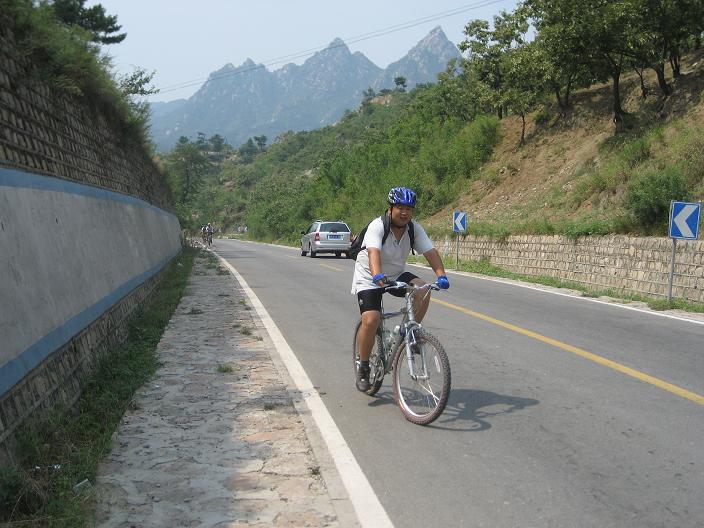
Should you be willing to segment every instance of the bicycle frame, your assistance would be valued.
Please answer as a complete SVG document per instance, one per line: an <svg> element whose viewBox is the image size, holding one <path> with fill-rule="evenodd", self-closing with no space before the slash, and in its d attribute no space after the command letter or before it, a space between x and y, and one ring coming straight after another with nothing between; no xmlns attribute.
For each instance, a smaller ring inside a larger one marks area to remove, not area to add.
<svg viewBox="0 0 704 528"><path fill-rule="evenodd" d="M392 357L399 344L397 340L391 344L384 342L383 338L386 329L385 321L399 316L404 316L399 329L404 328L406 355L409 366L409 370L412 379L427 379L427 369L425 359L425 353L421 348L421 363L423 371L420 375L416 373L414 363L412 359L413 346L418 344L415 337L415 331L423 326L415 320L415 313L413 302L416 295L425 290L429 292L432 289L439 289L431 283L419 287L409 283L397 282L392 286L386 286L385 291L405 288L404 305L397 311L385 312L382 299L380 330L382 336L384 375L391 371ZM401 340L401 331L396 338Z"/></svg>

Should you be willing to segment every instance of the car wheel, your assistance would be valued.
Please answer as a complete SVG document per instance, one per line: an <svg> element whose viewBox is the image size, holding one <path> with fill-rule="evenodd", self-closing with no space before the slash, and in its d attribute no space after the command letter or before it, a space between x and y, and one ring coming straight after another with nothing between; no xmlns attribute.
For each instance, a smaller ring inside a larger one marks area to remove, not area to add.
<svg viewBox="0 0 704 528"><path fill-rule="evenodd" d="M341 258L341 256L342 252L337 251L336 253L335 251L335 255L337 258Z"/></svg>
<svg viewBox="0 0 704 528"><path fill-rule="evenodd" d="M301 256L305 257L307 255L307 251L306 251L302 249L301 250Z"/></svg>
<svg viewBox="0 0 704 528"><path fill-rule="evenodd" d="M316 252L312 250L312 248L313 247L309 246L309 254L310 258L316 258L317 256Z"/></svg>

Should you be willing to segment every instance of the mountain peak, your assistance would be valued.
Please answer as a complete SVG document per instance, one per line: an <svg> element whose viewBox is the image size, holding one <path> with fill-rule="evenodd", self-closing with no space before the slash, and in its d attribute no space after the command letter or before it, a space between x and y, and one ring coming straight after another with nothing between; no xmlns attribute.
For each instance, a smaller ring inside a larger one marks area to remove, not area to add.
<svg viewBox="0 0 704 528"><path fill-rule="evenodd" d="M337 37L328 45L326 49L334 48L343 47L347 48L347 46L343 40L341 38Z"/></svg>
<svg viewBox="0 0 704 528"><path fill-rule="evenodd" d="M454 48L454 45L449 40L440 26L436 26L421 40L417 44L413 49L432 48L439 48L446 47L448 44Z"/></svg>

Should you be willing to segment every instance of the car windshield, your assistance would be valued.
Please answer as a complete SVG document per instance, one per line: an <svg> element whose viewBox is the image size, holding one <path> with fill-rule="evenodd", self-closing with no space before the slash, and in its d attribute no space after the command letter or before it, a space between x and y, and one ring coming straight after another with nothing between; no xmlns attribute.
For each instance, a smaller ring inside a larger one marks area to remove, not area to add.
<svg viewBox="0 0 704 528"><path fill-rule="evenodd" d="M346 224L338 222L332 222L328 223L323 223L320 228L320 232L349 232L349 228Z"/></svg>

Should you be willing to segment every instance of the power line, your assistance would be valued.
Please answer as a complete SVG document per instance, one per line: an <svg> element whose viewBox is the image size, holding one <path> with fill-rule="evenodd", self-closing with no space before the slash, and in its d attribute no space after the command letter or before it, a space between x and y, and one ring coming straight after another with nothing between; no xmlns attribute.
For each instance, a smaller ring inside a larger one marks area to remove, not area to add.
<svg viewBox="0 0 704 528"><path fill-rule="evenodd" d="M346 39L340 44L329 46L324 45L297 52L270 60L252 67L183 82L167 86L159 90L159 93L167 93L232 76L251 72L282 63L287 63L295 59L311 56L317 52L327 49L334 49L385 35L427 23L491 5L505 2L507 0L487 0L463 6L417 19L398 24Z"/></svg>

